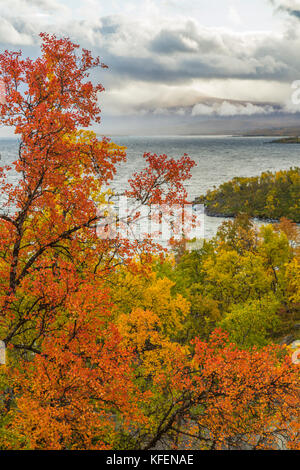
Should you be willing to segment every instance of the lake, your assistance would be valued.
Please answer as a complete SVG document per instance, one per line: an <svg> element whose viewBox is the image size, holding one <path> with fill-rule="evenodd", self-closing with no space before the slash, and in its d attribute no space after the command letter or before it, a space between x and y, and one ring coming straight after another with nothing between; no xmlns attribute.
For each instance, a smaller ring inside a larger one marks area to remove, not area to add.
<svg viewBox="0 0 300 470"><path fill-rule="evenodd" d="M268 144L275 137L244 137L222 136L115 136L112 140L118 144L127 146L127 163L119 166L114 185L118 190L125 188L129 177L135 172L143 168L144 162L142 157L144 152L163 153L173 157L179 157L186 153L198 164L192 171L192 177L186 186L190 200L205 192L209 189L231 179L235 176L243 176L247 177L259 175L263 171L274 171L287 169L299 165L300 161L300 145L278 144L274 145ZM0 143L1 164L6 164L17 158L17 140L1 138ZM209 238L214 235L219 224L225 219L205 216L205 236ZM14 180L16 176L12 175L10 179Z"/></svg>

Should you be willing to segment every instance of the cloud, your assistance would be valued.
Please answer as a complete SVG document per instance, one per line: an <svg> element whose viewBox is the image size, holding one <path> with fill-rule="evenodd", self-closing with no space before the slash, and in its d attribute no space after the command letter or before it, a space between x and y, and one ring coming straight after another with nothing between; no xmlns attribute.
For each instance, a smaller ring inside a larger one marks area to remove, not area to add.
<svg viewBox="0 0 300 470"><path fill-rule="evenodd" d="M271 106L258 106L254 104L250 103L246 103L245 105L238 104L234 104L224 101L218 109L217 114L221 116L230 116L243 115L248 116L262 114L269 114L274 112L276 110Z"/></svg>
<svg viewBox="0 0 300 470"><path fill-rule="evenodd" d="M5 18L0 18L0 42L5 43L16 45L30 45L34 43L34 41L31 34L23 33L21 29L16 27L9 21Z"/></svg>
<svg viewBox="0 0 300 470"><path fill-rule="evenodd" d="M115 115L141 115L145 114L180 117L189 115L198 116L250 116L276 112L277 107L257 104L263 102L276 102L283 105L288 100L290 83L300 77L300 63L298 57L300 46L300 32L295 28L282 31L261 31L235 32L225 28L206 27L195 20L179 14L175 20L164 15L158 16L152 1L146 2L148 15L135 15L134 2L126 2L126 9L130 8L132 15L113 15L99 17L95 0L86 0L72 10L56 0L10 0L1 0L3 17L0 23L0 42L7 44L36 47L33 56L38 53L39 31L55 32L58 36L70 36L72 40L93 51L94 55L99 54L103 62L109 66L109 71L98 70L93 72L93 78L105 84L107 92L100 95L103 111ZM293 2L273 0L275 8L290 8L297 11ZM240 20L238 13L231 4L229 15L236 25ZM180 7L180 0L165 0L164 5L174 3ZM90 6L89 15L81 15L86 5ZM220 99L213 103L207 97ZM232 100L241 100L243 104L233 103Z"/></svg>
<svg viewBox="0 0 300 470"><path fill-rule="evenodd" d="M234 116L247 116L267 114L273 113L276 109L270 105L260 106L250 103L241 104L239 103L234 103L226 101L221 102L223 103L214 103L210 105L199 103L194 106L192 110L192 116L219 116L223 117Z"/></svg>
<svg viewBox="0 0 300 470"><path fill-rule="evenodd" d="M110 67L110 74L121 77L125 81L141 81L146 83L165 84L172 86L176 84L191 83L196 80L232 79L249 80L265 80L283 82L290 82L300 77L300 63L298 57L298 53L300 46L300 35L296 33L292 37L284 33L261 32L251 33L235 33L225 29L205 28L191 20L178 22L176 28L167 22L150 28L148 24L137 23L123 18L101 18L100 25L89 26L82 23L73 23L72 28L73 35L80 38L81 43L91 42L98 49L103 61Z"/></svg>
<svg viewBox="0 0 300 470"><path fill-rule="evenodd" d="M184 108L177 108L171 107L173 108L157 108L153 110L153 114L155 115L168 116L173 115L182 116L186 115L188 110Z"/></svg>
<svg viewBox="0 0 300 470"><path fill-rule="evenodd" d="M56 13L62 14L63 13L70 13L68 7L58 0L9 0L9 2L6 0L0 0L1 9L1 13L7 16L15 17L26 16L28 17L41 16L46 12L51 14Z"/></svg>
<svg viewBox="0 0 300 470"><path fill-rule="evenodd" d="M236 78L243 79L289 81L297 79L300 74L300 63L298 59L298 53L300 46L300 34L296 31L288 36L287 33L259 32L235 32L222 28L210 28L200 25L197 21L178 16L176 23L165 17L156 22L151 17L140 20L124 16L96 17L88 20L72 19L68 16L61 15L56 17L42 18L34 15L26 17L4 17L2 28L2 40L7 43L20 44L23 38L24 44L37 43L37 32L45 30L69 37L86 47L93 48L110 68L110 74L122 76L124 80L139 80L158 83L181 83L201 79L229 79ZM42 4L44 9L56 8L56 3L49 0L35 0L34 5ZM23 6L28 3L23 0L11 0ZM11 32L6 33L9 27Z"/></svg>
<svg viewBox="0 0 300 470"><path fill-rule="evenodd" d="M285 12L287 13L291 16L295 18L300 19L300 9L299 0L270 0L271 3L276 7L277 11Z"/></svg>
<svg viewBox="0 0 300 470"><path fill-rule="evenodd" d="M185 36L174 31L167 31L165 30L160 32L152 42L151 41L150 48L154 51L163 54L172 54L175 52L196 52L198 48L197 42L190 38Z"/></svg>
<svg viewBox="0 0 300 470"><path fill-rule="evenodd" d="M54 0L30 0L28 1L24 0L25 2L33 5L43 10L50 11L57 11L63 9L65 9L65 7Z"/></svg>
<svg viewBox="0 0 300 470"><path fill-rule="evenodd" d="M149 45L151 50L157 53L163 54L190 53L194 53L207 54L211 52L222 52L222 43L216 35L208 29L204 28L200 30L197 24L193 20L188 20L179 27L175 28L170 25L167 25L159 31Z"/></svg>
<svg viewBox="0 0 300 470"><path fill-rule="evenodd" d="M56 21L65 21L64 18L70 16L70 10L63 4L56 0L0 0L1 15L0 18L0 43L7 45L11 44L23 46L33 45L37 45L39 41L39 33L42 31L48 31L48 26Z"/></svg>
<svg viewBox="0 0 300 470"><path fill-rule="evenodd" d="M106 28L114 27L114 32L108 34L106 29L101 30L102 35L99 39L103 58L115 73L121 73L126 77L151 82L172 83L203 78L208 79L218 78L220 79L237 78L243 79L291 81L300 76L300 64L298 58L298 53L300 46L300 35L296 32L293 37L284 34L270 32L236 33L228 30L216 28L206 28L191 20L182 19L180 25L178 20L176 29L172 24L162 22L150 29L148 25L138 24L128 21L114 19L110 27L107 20Z"/></svg>
<svg viewBox="0 0 300 470"><path fill-rule="evenodd" d="M287 10L290 15L298 19L300 19L300 7L299 10Z"/></svg>

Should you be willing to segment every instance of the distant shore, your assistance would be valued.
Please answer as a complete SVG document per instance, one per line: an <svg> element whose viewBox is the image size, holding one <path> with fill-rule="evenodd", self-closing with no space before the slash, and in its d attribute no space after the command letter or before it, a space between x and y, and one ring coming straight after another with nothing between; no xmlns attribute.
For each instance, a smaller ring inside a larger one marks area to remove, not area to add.
<svg viewBox="0 0 300 470"><path fill-rule="evenodd" d="M226 214L218 213L214 211L210 208L204 205L204 212L206 216L217 218L231 219L236 217L237 214L235 213ZM280 219L274 219L266 217L264 217L249 215L251 219L267 223L279 223ZM197 203L197 197L193 202L193 203Z"/></svg>
<svg viewBox="0 0 300 470"><path fill-rule="evenodd" d="M275 144L300 144L300 137L289 137L287 138L283 138L274 140L268 143Z"/></svg>

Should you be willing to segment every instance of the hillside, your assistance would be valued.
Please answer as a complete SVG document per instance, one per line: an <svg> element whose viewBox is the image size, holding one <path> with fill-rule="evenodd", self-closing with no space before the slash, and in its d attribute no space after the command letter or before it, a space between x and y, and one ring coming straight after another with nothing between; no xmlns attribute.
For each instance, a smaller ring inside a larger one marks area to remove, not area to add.
<svg viewBox="0 0 300 470"><path fill-rule="evenodd" d="M295 222L300 223L300 167L292 168L287 171L280 171L275 173L267 172L261 174L260 176L247 178L245 177L237 177L228 182L224 183L217 188L209 191L204 195L197 198L195 202L205 204L207 214L214 216L234 216L241 212L247 213L249 216L265 219L278 219L285 217Z"/></svg>

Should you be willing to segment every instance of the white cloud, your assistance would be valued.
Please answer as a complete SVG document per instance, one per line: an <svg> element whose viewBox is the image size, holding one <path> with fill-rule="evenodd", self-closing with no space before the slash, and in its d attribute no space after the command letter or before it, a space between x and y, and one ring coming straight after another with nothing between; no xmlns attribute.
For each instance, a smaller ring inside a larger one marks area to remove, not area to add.
<svg viewBox="0 0 300 470"><path fill-rule="evenodd" d="M284 8L295 9L299 8L299 0L271 0L271 2L275 7L280 8Z"/></svg>
<svg viewBox="0 0 300 470"><path fill-rule="evenodd" d="M10 16L15 18L20 17L30 17L32 18L40 16L44 14L57 14L61 15L65 13L70 13L69 8L62 2L58 0L0 0L1 10L1 14L6 16Z"/></svg>
<svg viewBox="0 0 300 470"><path fill-rule="evenodd" d="M63 9L65 9L64 5L55 0L31 0L27 1L25 0L25 3L30 5L30 4L37 7L47 11L60 11Z"/></svg>
<svg viewBox="0 0 300 470"><path fill-rule="evenodd" d="M215 113L215 109L214 106L199 103L195 105L192 110L192 116L204 115L207 116L211 115Z"/></svg>
<svg viewBox="0 0 300 470"><path fill-rule="evenodd" d="M110 69L106 72L100 71L94 76L106 86L107 92L100 99L104 111L114 115L141 114L148 112L164 115L169 113L181 116L188 114L187 107L193 108L192 115L224 116L265 114L276 109L271 106L259 106L257 102L274 102L280 105L287 102L290 95L290 82L300 78L300 64L297 56L300 46L300 33L297 29L272 32L272 30L250 31L237 31L223 27L208 27L194 18L188 17L190 11L183 12L181 0L148 0L123 2L120 9L120 1L112 1L109 7L98 0L9 0L0 0L2 17L0 24L0 41L14 45L37 45L39 31L53 32L60 36L71 36L71 39L92 50L94 55L98 53ZM225 22L226 11L232 24L241 25L241 17L245 18L245 11L236 0L220 1ZM292 0L275 1L276 6L295 7ZM99 16L109 10L120 13L109 16ZM173 15L167 16L166 11L176 11L176 22ZM206 5L206 0L199 3L189 0L189 4ZM253 12L257 7L257 0L253 1ZM243 105L232 101L245 101ZM294 112L287 104L285 109ZM220 10L215 15L220 20ZM206 8L213 10L212 5Z"/></svg>
<svg viewBox="0 0 300 470"><path fill-rule="evenodd" d="M0 17L0 42L13 44L14 45L30 45L34 43L32 36L29 34L19 32L6 18Z"/></svg>
<svg viewBox="0 0 300 470"><path fill-rule="evenodd" d="M177 109L174 113L179 116L184 116L186 113L186 109L182 108L178 108L180 109Z"/></svg>
<svg viewBox="0 0 300 470"><path fill-rule="evenodd" d="M154 115L167 116L173 115L182 116L186 115L187 111L185 108L162 108L161 107L159 108L154 109L153 113Z"/></svg>
<svg viewBox="0 0 300 470"><path fill-rule="evenodd" d="M192 113L193 116L213 116L211 115L224 117L233 116L249 116L263 114L268 114L274 112L274 108L268 105L264 106L260 106L250 103L241 104L239 103L233 103L228 101L224 101L221 103L215 103L211 105L200 103L196 104L193 108Z"/></svg>
<svg viewBox="0 0 300 470"><path fill-rule="evenodd" d="M234 104L224 101L218 109L217 114L221 116L229 116L242 115L249 116L257 114L268 114L275 111L271 106L258 106L251 103L241 104Z"/></svg>

